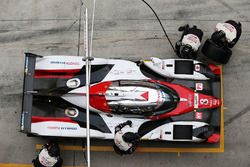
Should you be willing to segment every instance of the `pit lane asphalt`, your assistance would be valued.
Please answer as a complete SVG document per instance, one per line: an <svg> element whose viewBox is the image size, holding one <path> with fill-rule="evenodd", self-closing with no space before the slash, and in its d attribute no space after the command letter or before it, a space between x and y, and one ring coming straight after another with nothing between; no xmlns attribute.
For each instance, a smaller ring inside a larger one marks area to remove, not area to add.
<svg viewBox="0 0 250 167"><path fill-rule="evenodd" d="M250 146L249 142L250 134L249 110L250 64L250 22L250 4L248 0L241 0L237 1L231 0L211 0L207 1L189 0L147 0L157 12L168 32L171 40L175 42L180 36L177 27L188 23L191 25L195 24L204 30L204 39L210 36L217 22L229 19L236 19L242 22L243 32L240 40L233 50L233 55L229 63L223 67L225 107L229 108L225 112L225 152L217 154L207 153L184 153L179 156L175 153L137 153L133 155L120 157L111 152L91 152L92 167L137 166L157 166L184 167L218 166L225 167L232 166L245 167L250 166ZM2 0L0 8L0 77L0 137L0 166L19 164L29 164L37 153L36 144L46 143L46 138L29 138L19 132L19 122L21 107L24 57L23 52L29 52L44 55L59 54L78 55L78 46L80 46L80 53L83 53L83 38L78 44L79 28L78 24L80 4L80 0L45 0L41 1L29 0ZM175 56L152 12L140 0L124 1L111 0L97 1L95 26L93 46L93 56L106 58L115 57L137 60L141 58L145 59L154 56L162 58L171 58ZM71 166L84 164L82 151L63 151L62 155L66 165ZM74 139L66 139L63 144L81 145L81 142ZM91 7L91 1L87 0L87 5ZM204 57L199 58L206 61Z"/></svg>

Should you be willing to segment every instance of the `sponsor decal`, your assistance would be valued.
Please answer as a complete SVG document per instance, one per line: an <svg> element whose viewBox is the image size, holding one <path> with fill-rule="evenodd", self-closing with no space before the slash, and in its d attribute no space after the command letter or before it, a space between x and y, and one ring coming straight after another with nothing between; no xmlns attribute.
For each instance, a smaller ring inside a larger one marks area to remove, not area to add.
<svg viewBox="0 0 250 167"><path fill-rule="evenodd" d="M54 126L49 126L46 128L56 130L60 130L60 127Z"/></svg>
<svg viewBox="0 0 250 167"><path fill-rule="evenodd" d="M61 127L61 130L77 130L77 128L75 127Z"/></svg>
<svg viewBox="0 0 250 167"><path fill-rule="evenodd" d="M55 61L50 61L51 64L59 64L72 65L81 65L77 62L69 62Z"/></svg>
<svg viewBox="0 0 250 167"><path fill-rule="evenodd" d="M63 127L53 126L49 126L46 128L53 130L77 130L77 128L75 127Z"/></svg>
<svg viewBox="0 0 250 167"><path fill-rule="evenodd" d="M66 65L81 65L77 62L65 62Z"/></svg>
<svg viewBox="0 0 250 167"><path fill-rule="evenodd" d="M213 101L210 97L210 107L214 106L213 105Z"/></svg>
<svg viewBox="0 0 250 167"><path fill-rule="evenodd" d="M203 83L196 83L196 90L200 90L199 91L203 90Z"/></svg>
<svg viewBox="0 0 250 167"><path fill-rule="evenodd" d="M194 95L194 108L197 109L198 107L199 96L196 92Z"/></svg>
<svg viewBox="0 0 250 167"><path fill-rule="evenodd" d="M181 103L182 102L184 102L189 101L185 98L180 98Z"/></svg>
<svg viewBox="0 0 250 167"><path fill-rule="evenodd" d="M195 112L195 119L200 120L201 120L203 116L201 115L203 115L202 112Z"/></svg>
<svg viewBox="0 0 250 167"><path fill-rule="evenodd" d="M224 23L223 26L229 30L231 32L235 31L235 27L228 23Z"/></svg>
<svg viewBox="0 0 250 167"><path fill-rule="evenodd" d="M198 43L198 37L192 34L190 34L187 39L195 43Z"/></svg>
<svg viewBox="0 0 250 167"><path fill-rule="evenodd" d="M197 64L195 66L195 71L200 71L200 66L201 65Z"/></svg>
<svg viewBox="0 0 250 167"><path fill-rule="evenodd" d="M127 69L129 70L113 70L109 73L112 73L114 75L133 75L138 71L131 69Z"/></svg>
<svg viewBox="0 0 250 167"><path fill-rule="evenodd" d="M216 99L213 100L213 105L220 105L220 101Z"/></svg>
<svg viewBox="0 0 250 167"><path fill-rule="evenodd" d="M136 73L136 70L130 69L126 70L125 73L129 75L134 75L132 74Z"/></svg>

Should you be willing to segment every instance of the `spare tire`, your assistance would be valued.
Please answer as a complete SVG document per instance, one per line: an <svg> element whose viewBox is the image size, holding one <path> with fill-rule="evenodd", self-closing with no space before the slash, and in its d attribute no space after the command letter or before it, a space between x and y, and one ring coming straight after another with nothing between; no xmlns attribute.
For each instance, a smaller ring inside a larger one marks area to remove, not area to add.
<svg viewBox="0 0 250 167"><path fill-rule="evenodd" d="M202 53L209 58L217 62L222 64L226 64L229 60L232 54L232 51L228 48L224 46L221 47L215 44L212 40L208 39L207 39L202 48Z"/></svg>

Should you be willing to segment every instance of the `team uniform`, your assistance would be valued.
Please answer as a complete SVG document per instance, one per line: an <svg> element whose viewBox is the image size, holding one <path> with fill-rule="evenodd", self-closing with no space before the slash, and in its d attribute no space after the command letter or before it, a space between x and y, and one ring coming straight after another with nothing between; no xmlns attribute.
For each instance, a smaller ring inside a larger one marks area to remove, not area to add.
<svg viewBox="0 0 250 167"><path fill-rule="evenodd" d="M52 145L55 143L48 143L50 144L45 144L37 157L37 158L32 161L34 166L35 167L61 167L63 162L63 161L60 156L60 152L58 148L59 148L57 144L56 145ZM51 148L53 147L57 147L55 152L52 153Z"/></svg>
<svg viewBox="0 0 250 167"><path fill-rule="evenodd" d="M181 38L179 41L177 41L175 46L177 55L181 58L192 59L196 59L198 50L201 44L201 41L203 36L203 32L195 26L194 26L190 28L189 25L185 25L187 26L180 27L179 30L179 31L183 31Z"/></svg>
<svg viewBox="0 0 250 167"><path fill-rule="evenodd" d="M132 122L131 121L127 121L127 122L119 124L119 125L115 127L114 145L114 149L116 152L117 153L121 155L126 154L132 154L135 150L138 144L138 142L140 138L140 136L136 133L126 131L125 132L123 128L126 126L132 126Z"/></svg>
<svg viewBox="0 0 250 167"><path fill-rule="evenodd" d="M236 44L239 39L241 35L241 23L236 23L236 22L232 20L229 20L224 23L217 23L215 30L211 38L214 42L220 46L223 46L231 48Z"/></svg>

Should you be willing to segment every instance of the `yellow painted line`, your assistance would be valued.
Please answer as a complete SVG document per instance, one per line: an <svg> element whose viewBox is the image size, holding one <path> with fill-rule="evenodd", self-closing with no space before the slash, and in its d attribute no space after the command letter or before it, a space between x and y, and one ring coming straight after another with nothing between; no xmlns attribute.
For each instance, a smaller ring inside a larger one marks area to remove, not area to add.
<svg viewBox="0 0 250 167"><path fill-rule="evenodd" d="M34 165L28 164L0 164L0 167L31 167Z"/></svg>
<svg viewBox="0 0 250 167"><path fill-rule="evenodd" d="M81 146L64 145L59 145L61 150L72 151L86 151L86 148L85 148ZM113 151L113 147L109 146L91 146L90 149L92 151ZM43 145L41 144L36 144L36 150L40 150L41 149Z"/></svg>
<svg viewBox="0 0 250 167"><path fill-rule="evenodd" d="M137 152L145 153L148 152L153 152L157 153L170 152L207 152L211 153L214 152L223 152L219 149L221 148L173 148L149 147L138 147L136 151ZM91 146L90 149L91 151L104 152L111 152L113 151L113 147L111 146ZM61 150L72 151L84 151L87 149L80 146L60 145ZM38 150L42 148L42 144L36 144L36 149Z"/></svg>
<svg viewBox="0 0 250 167"><path fill-rule="evenodd" d="M161 148L151 147L153 148L149 147L138 147L137 152L156 152L160 153L169 152L178 152L180 153L187 152L202 153L200 152L207 153L213 153L220 152L222 151L218 148Z"/></svg>
<svg viewBox="0 0 250 167"><path fill-rule="evenodd" d="M33 165L31 164L17 164L7 163L5 164L0 164L0 167L33 167ZM62 166L65 167L87 167L85 166Z"/></svg>
<svg viewBox="0 0 250 167"><path fill-rule="evenodd" d="M223 84L222 65L220 65L221 74L220 79L221 77L221 99L222 103L221 108L221 120L220 125L221 123L220 130L220 152L224 152L224 94L223 90L224 92L223 88L224 90Z"/></svg>
<svg viewBox="0 0 250 167"><path fill-rule="evenodd" d="M220 153L224 152L224 100L223 87L222 70L222 66L220 66L221 72L221 86L220 84L221 90L221 99L222 103L221 108L221 117L220 140L220 144L218 148L172 148L152 147L138 147L136 151L137 152L145 153L148 152L162 153L167 152L174 152L179 154L183 152L203 153ZM91 146L90 149L92 151L105 152L109 152L113 151L113 147L111 146ZM61 145L60 144L60 148L63 150L74 151L85 151L86 149L81 146ZM36 148L37 150L41 149L43 145L41 144L36 144Z"/></svg>
<svg viewBox="0 0 250 167"><path fill-rule="evenodd" d="M63 145L59 145L61 150L72 151L86 151L86 148L81 146L64 145ZM113 151L113 147L109 146L91 146L90 149L92 151L101 151L106 152ZM41 144L36 144L36 150L40 150L41 149L43 145Z"/></svg>

